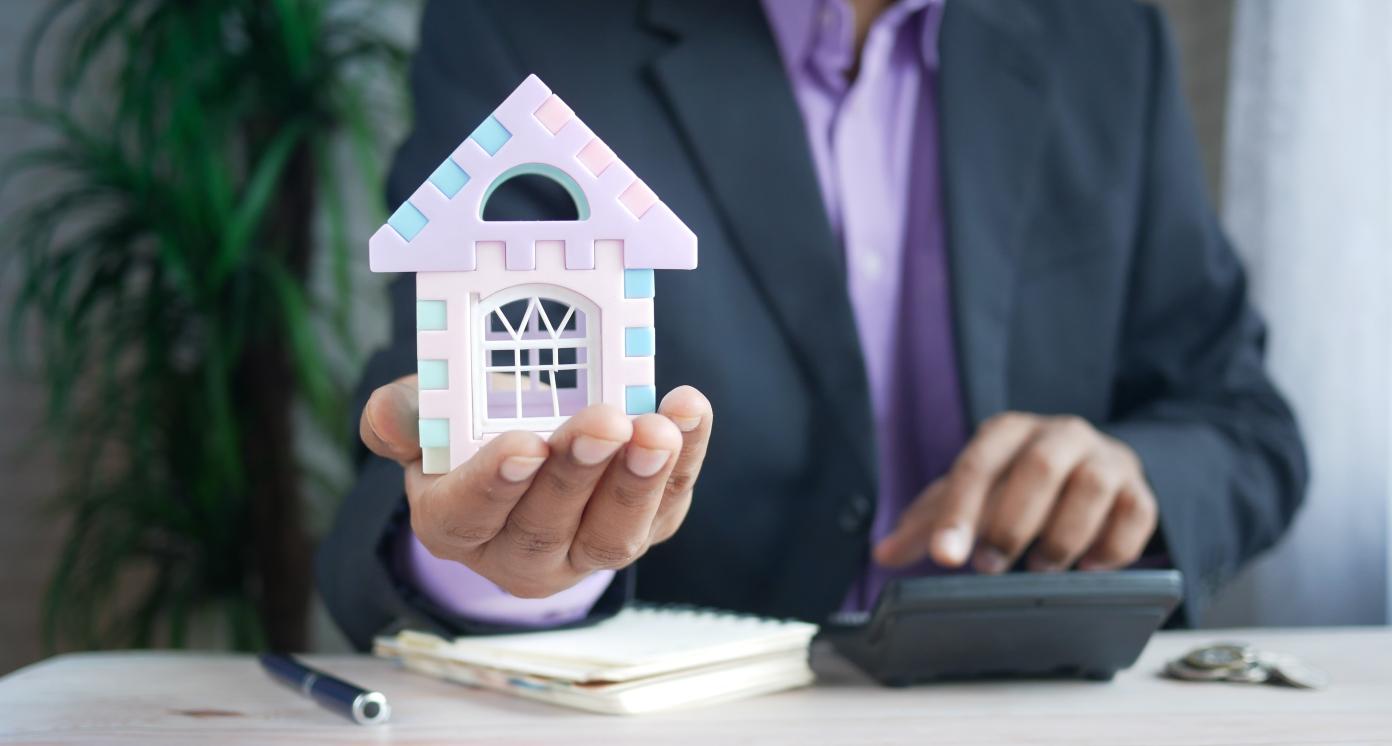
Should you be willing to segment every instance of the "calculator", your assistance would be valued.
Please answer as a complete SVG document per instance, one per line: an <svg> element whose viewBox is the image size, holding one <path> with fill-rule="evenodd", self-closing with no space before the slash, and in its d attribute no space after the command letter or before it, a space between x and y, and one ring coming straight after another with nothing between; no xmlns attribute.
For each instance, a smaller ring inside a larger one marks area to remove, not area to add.
<svg viewBox="0 0 1392 746"><path fill-rule="evenodd" d="M841 654L878 681L891 687L932 681L1006 677L1111 679L1116 672L1134 664L1150 637L1172 613L1182 598L1183 576L1175 570L934 576L890 581L866 616L837 618L823 628L823 637Z"/></svg>

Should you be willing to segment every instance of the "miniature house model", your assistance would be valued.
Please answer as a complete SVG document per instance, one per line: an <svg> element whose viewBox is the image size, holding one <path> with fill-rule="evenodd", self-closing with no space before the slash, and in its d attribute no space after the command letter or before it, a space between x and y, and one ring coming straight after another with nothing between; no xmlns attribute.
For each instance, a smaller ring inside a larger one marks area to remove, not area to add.
<svg viewBox="0 0 1392 746"><path fill-rule="evenodd" d="M529 76L434 172L370 239L370 262L373 272L416 272L420 434L425 473L443 473L463 463L493 435L513 429L550 434L564 419L590 404L607 401L634 415L654 411L654 269L693 269L697 262L697 238L574 113L535 76ZM523 174L546 176L563 186L574 201L578 219L561 221L484 221L484 209L490 196L507 180Z"/></svg>

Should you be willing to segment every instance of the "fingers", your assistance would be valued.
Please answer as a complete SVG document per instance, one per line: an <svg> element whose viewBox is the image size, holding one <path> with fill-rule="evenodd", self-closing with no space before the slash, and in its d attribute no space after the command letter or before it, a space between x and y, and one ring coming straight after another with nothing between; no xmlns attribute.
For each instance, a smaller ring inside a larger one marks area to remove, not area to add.
<svg viewBox="0 0 1392 746"><path fill-rule="evenodd" d="M936 563L951 567L963 565L970 551L986 496L1024 443L1030 439L1037 429L1037 417L1007 412L984 423L953 465L939 490L925 491L910 507L893 533L882 541L875 551L876 562L889 567L900 567L912 564L931 554Z"/></svg>
<svg viewBox="0 0 1392 746"><path fill-rule="evenodd" d="M1155 499L1143 479L1132 483L1120 492L1108 516L1103 530L1078 564L1079 570L1112 570L1124 567L1134 562L1140 557L1157 526L1158 514Z"/></svg>
<svg viewBox="0 0 1392 746"><path fill-rule="evenodd" d="M909 505L895 530L876 545L873 552L874 559L878 564L888 567L903 567L917 562L931 554L935 562L946 565L953 563L960 566L971 550L973 539L971 530L952 524L939 526L938 517L942 510L940 503L947 491L947 481L941 479L935 481Z"/></svg>
<svg viewBox="0 0 1392 746"><path fill-rule="evenodd" d="M681 446L676 463L667 479L663 496L651 528L650 543L658 543L671 537L683 521L689 509L695 484L705 457L713 424L713 410L707 398L692 386L681 386L666 394L657 412L670 420L681 433Z"/></svg>
<svg viewBox="0 0 1392 746"><path fill-rule="evenodd" d="M1055 418L1042 425L1034 437L1022 447L1011 464L1005 477L992 497L990 506L979 529L980 540L973 556L973 566L979 572L991 574L1005 572L1038 534L1052 511L1061 488L1081 462L1102 445L1100 439L1090 425L1078 418Z"/></svg>
<svg viewBox="0 0 1392 746"><path fill-rule="evenodd" d="M570 562L575 571L581 573L624 567L637 559L648 547L652 523L663 497L665 484L682 446L682 438L677 426L665 416L650 413L634 419L632 439L610 466L589 500L569 551Z"/></svg>
<svg viewBox="0 0 1392 746"><path fill-rule="evenodd" d="M1053 513L1049 518L1029 556L1028 569L1037 572L1059 571L1070 567L1093 542L1102 530L1114 503L1124 476L1114 457L1104 454L1095 454L1082 462L1069 477Z"/></svg>
<svg viewBox="0 0 1392 746"><path fill-rule="evenodd" d="M509 432L494 438L457 469L438 477L421 475L419 461L408 466L407 479L412 528L424 546L438 557L464 561L503 530L512 509L532 483L534 475L546 459L549 448L535 433Z"/></svg>
<svg viewBox="0 0 1392 746"><path fill-rule="evenodd" d="M413 374L399 379L375 390L365 406L360 421L360 438L369 449L378 455L406 464L421 458L418 427L418 397L417 376Z"/></svg>
<svg viewBox="0 0 1392 746"><path fill-rule="evenodd" d="M551 454L533 479L530 487L512 510L501 533L485 547L491 562L501 566L522 568L526 574L536 578L556 576L558 566L563 564L590 495L616 453L633 436L633 425L625 415L612 405L593 405L572 416L552 435L549 444ZM557 589L540 587L528 590L523 583L512 591L518 595L547 595Z"/></svg>

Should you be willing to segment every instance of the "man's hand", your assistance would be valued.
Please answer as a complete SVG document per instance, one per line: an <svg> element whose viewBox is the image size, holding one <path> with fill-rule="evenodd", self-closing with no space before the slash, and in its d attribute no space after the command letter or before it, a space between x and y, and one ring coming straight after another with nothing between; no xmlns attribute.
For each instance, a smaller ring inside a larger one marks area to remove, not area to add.
<svg viewBox="0 0 1392 746"><path fill-rule="evenodd" d="M1137 560L1156 528L1157 506L1137 456L1126 444L1101 433L1080 418L1006 413L986 421L946 475L933 483L907 508L894 532L875 546L874 557L880 564L893 567L906 566L929 556L943 566L960 567L969 557L978 572L999 573L1008 570L1031 543L1035 544L1026 562L1031 571L1059 571L1076 565L1083 570L1116 569Z"/></svg>
<svg viewBox="0 0 1392 746"><path fill-rule="evenodd" d="M664 398L657 413L631 419L611 405L593 405L572 416L546 441L531 432L507 432L492 439L467 462L445 475L423 475L417 427L417 376L408 376L374 391L360 420L360 437L373 452L402 463L415 536L434 556L462 563L517 597L545 597L567 588L595 570L622 568L642 556L650 545L672 537L686 515L711 430L713 414L708 400L693 387L678 387Z"/></svg>

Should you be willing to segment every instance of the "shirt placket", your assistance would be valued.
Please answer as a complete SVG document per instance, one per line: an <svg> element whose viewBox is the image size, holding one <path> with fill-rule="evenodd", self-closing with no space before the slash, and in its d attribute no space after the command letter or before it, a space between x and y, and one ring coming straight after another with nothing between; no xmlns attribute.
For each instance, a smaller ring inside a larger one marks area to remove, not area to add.
<svg viewBox="0 0 1392 746"><path fill-rule="evenodd" d="M888 398L894 344L898 332L899 266L903 251L907 174L904 140L911 131L910 117L916 100L918 77L915 65L901 65L891 70L896 39L903 33L904 18L883 18L868 34L857 80L845 93L831 126L831 148L839 192L837 198L846 256L849 291L857 311L856 321L864 351L877 421L883 421L893 403Z"/></svg>

